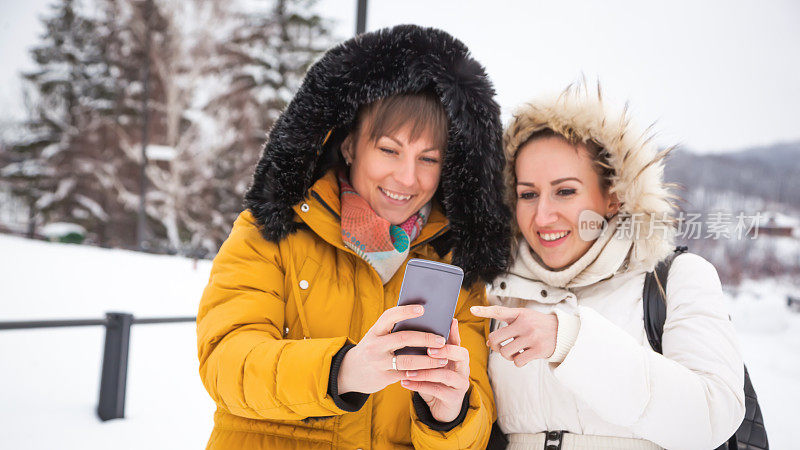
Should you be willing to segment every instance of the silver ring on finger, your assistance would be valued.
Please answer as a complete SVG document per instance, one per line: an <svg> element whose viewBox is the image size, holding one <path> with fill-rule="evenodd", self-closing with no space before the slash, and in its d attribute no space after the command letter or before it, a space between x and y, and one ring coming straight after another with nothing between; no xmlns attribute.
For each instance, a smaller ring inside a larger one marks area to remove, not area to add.
<svg viewBox="0 0 800 450"><path fill-rule="evenodd" d="M396 371L398 370L397 367L397 358L398 357L394 356L392 358L392 369Z"/></svg>
<svg viewBox="0 0 800 450"><path fill-rule="evenodd" d="M516 353L521 354L525 351L525 349L521 349Z"/></svg>

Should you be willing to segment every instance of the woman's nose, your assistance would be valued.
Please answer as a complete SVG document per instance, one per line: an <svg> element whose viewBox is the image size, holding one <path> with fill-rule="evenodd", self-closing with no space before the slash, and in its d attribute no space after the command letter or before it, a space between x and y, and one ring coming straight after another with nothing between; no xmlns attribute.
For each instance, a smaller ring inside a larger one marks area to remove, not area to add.
<svg viewBox="0 0 800 450"><path fill-rule="evenodd" d="M546 197L542 196L538 200L535 211L534 222L536 226L541 227L547 226L553 223L557 220L557 215L551 203Z"/></svg>
<svg viewBox="0 0 800 450"><path fill-rule="evenodd" d="M410 188L414 185L416 177L415 171L416 167L415 161L411 160L404 160L399 162L394 172L394 178L402 187Z"/></svg>

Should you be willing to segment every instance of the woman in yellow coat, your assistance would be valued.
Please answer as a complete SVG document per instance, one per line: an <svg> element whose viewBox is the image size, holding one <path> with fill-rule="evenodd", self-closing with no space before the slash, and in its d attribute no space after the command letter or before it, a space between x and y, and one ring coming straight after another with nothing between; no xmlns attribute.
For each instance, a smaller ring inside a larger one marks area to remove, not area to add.
<svg viewBox="0 0 800 450"><path fill-rule="evenodd" d="M358 36L328 51L308 72L299 91L273 127L245 200L246 207L215 259L210 279L202 298L197 319L201 380L218 407L208 448L266 449L271 448L485 448L495 411L486 369L487 322L468 313L471 306L486 304L484 283L502 271L507 263L510 215L503 203L499 109L483 68L471 58L465 46L444 32L410 25ZM407 261L414 257L456 264L466 272L449 339L417 331L390 332L396 322L423 314L420 306L395 307ZM393 351L404 346L428 347L428 355L394 357Z"/></svg>

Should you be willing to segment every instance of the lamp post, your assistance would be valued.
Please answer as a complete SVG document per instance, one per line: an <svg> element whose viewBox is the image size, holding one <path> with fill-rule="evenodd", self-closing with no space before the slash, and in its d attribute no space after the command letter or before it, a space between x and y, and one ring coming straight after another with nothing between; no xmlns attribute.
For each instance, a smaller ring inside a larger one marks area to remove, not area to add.
<svg viewBox="0 0 800 450"><path fill-rule="evenodd" d="M145 63L143 70L143 87L142 110L141 153L139 207L137 225L137 241L139 250L145 250L145 244L147 237L147 232L146 211L145 213L147 184L146 175L146 168L148 161L146 152L149 139L149 110L148 106L149 94L150 63L151 31L151 20L153 4L152 0L146 0L145 9Z"/></svg>
<svg viewBox="0 0 800 450"><path fill-rule="evenodd" d="M360 34L366 31L366 18L367 4L367 0L357 0L357 13L356 30L356 34Z"/></svg>

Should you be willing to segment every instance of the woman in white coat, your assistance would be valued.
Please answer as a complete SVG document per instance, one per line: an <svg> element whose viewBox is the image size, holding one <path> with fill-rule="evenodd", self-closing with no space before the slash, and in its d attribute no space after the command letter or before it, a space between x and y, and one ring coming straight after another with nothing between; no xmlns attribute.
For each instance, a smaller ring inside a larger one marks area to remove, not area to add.
<svg viewBox="0 0 800 450"><path fill-rule="evenodd" d="M508 167L507 178L510 202L516 209L514 260L508 273L497 278L488 289L493 306L471 308L474 315L496 319L487 344L491 347L489 370L498 412L498 423L513 449L714 449L734 434L744 415L743 364L732 325L725 310L720 282L714 266L699 256L685 253L673 260L666 288L667 317L663 333L663 355L651 350L644 327L642 293L646 273L673 251L672 198L663 182L663 156L648 137L632 128L626 113L610 114L600 96L580 86L569 88L557 98L527 104L516 113L504 136Z"/></svg>

